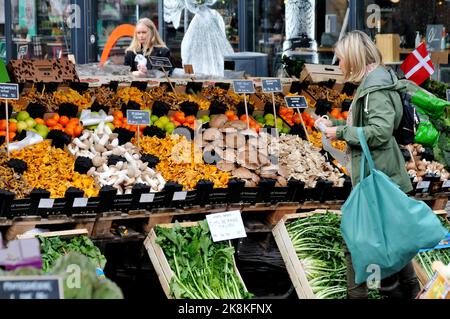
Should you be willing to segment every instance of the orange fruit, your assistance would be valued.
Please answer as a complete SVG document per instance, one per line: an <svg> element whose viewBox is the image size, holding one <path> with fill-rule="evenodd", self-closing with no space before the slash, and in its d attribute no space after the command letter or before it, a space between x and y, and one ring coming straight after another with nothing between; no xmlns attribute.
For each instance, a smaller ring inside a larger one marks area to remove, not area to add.
<svg viewBox="0 0 450 319"><path fill-rule="evenodd" d="M244 114L242 116L241 114L240 120L246 122L247 120L247 116L248 115Z"/></svg>
<svg viewBox="0 0 450 319"><path fill-rule="evenodd" d="M6 130L6 123L7 125L6 119L2 119L1 121L0 119L0 130Z"/></svg>
<svg viewBox="0 0 450 319"><path fill-rule="evenodd" d="M142 131L148 126L146 125L138 125L140 131L142 134Z"/></svg>
<svg viewBox="0 0 450 319"><path fill-rule="evenodd" d="M39 124L44 125L45 123L45 121L41 118L36 118L35 120L36 124Z"/></svg>
<svg viewBox="0 0 450 319"><path fill-rule="evenodd" d="M60 117L58 113L54 113L52 117L52 119L55 119L57 123L58 122L59 122Z"/></svg>
<svg viewBox="0 0 450 319"><path fill-rule="evenodd" d="M231 121L239 120L238 116L235 114L233 116L228 119Z"/></svg>
<svg viewBox="0 0 450 319"><path fill-rule="evenodd" d="M79 119L77 118L71 118L69 121L69 123L73 123L78 124L79 123Z"/></svg>
<svg viewBox="0 0 450 319"><path fill-rule="evenodd" d="M174 117L175 121L182 123L186 122L185 121L185 116L183 112L177 111L176 113L175 111Z"/></svg>
<svg viewBox="0 0 450 319"><path fill-rule="evenodd" d="M75 126L73 130L74 132L74 136L77 137L81 135L83 128L80 126Z"/></svg>
<svg viewBox="0 0 450 319"><path fill-rule="evenodd" d="M52 127L54 128L52 129L60 130L64 131L64 127L60 124L58 123Z"/></svg>
<svg viewBox="0 0 450 319"><path fill-rule="evenodd" d="M14 132L9 132L9 140L10 142L13 141L14 137L16 136L16 133Z"/></svg>
<svg viewBox="0 0 450 319"><path fill-rule="evenodd" d="M118 110L117 110L113 112L113 115L114 119L118 119L120 120L124 118L124 116L122 112Z"/></svg>
<svg viewBox="0 0 450 319"><path fill-rule="evenodd" d="M6 136L6 131L0 131L0 136Z"/></svg>
<svg viewBox="0 0 450 319"><path fill-rule="evenodd" d="M12 132L16 132L17 130L17 126L15 122L9 122L9 131Z"/></svg>
<svg viewBox="0 0 450 319"><path fill-rule="evenodd" d="M65 128L64 132L71 136L74 136L74 128L72 127L68 127L70 128Z"/></svg>
<svg viewBox="0 0 450 319"><path fill-rule="evenodd" d="M119 119L114 119L113 121L113 125L116 127L121 127L122 125L122 121Z"/></svg>
<svg viewBox="0 0 450 319"><path fill-rule="evenodd" d="M47 126L51 128L58 124L57 120L52 118L50 119L48 119L45 123Z"/></svg>
<svg viewBox="0 0 450 319"><path fill-rule="evenodd" d="M191 116L187 116L185 119L185 122L189 124L193 124L195 121L196 117L192 115L189 115Z"/></svg>
<svg viewBox="0 0 450 319"><path fill-rule="evenodd" d="M129 130L133 132L136 132L137 130L137 126L135 125L130 125L130 126Z"/></svg>
<svg viewBox="0 0 450 319"><path fill-rule="evenodd" d="M342 117L345 119L349 118L348 117L348 111L345 111L341 113Z"/></svg>
<svg viewBox="0 0 450 319"><path fill-rule="evenodd" d="M68 124L69 122L69 118L66 116L61 116L59 120L59 123L64 126Z"/></svg>
<svg viewBox="0 0 450 319"><path fill-rule="evenodd" d="M177 121L173 121L173 124L177 127L181 125L181 123Z"/></svg>

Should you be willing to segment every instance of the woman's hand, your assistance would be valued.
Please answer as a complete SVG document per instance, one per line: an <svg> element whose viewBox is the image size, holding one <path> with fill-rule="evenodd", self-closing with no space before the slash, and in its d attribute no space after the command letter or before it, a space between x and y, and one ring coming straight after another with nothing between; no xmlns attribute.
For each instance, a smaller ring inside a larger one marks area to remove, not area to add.
<svg viewBox="0 0 450 319"><path fill-rule="evenodd" d="M139 71L143 74L147 74L147 69L146 65L140 64L139 63L137 67L138 71Z"/></svg>
<svg viewBox="0 0 450 319"><path fill-rule="evenodd" d="M337 128L337 127L327 127L324 132L325 136L329 139L334 140L338 137L336 136Z"/></svg>
<svg viewBox="0 0 450 319"><path fill-rule="evenodd" d="M332 126L332 122L329 120L323 117L321 117L316 120L315 121L314 126L318 129L320 130L321 123L326 127L330 127Z"/></svg>
<svg viewBox="0 0 450 319"><path fill-rule="evenodd" d="M145 77L146 75L147 74L140 71L134 71L131 73L135 76L140 77Z"/></svg>

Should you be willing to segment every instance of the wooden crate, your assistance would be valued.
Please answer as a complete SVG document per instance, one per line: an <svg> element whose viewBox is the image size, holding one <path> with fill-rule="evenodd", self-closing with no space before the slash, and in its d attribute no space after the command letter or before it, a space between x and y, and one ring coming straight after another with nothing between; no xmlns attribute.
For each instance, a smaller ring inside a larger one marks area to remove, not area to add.
<svg viewBox="0 0 450 319"><path fill-rule="evenodd" d="M376 34L376 46L380 51L382 55L384 63L395 62L400 62L400 38L399 34Z"/></svg>
<svg viewBox="0 0 450 319"><path fill-rule="evenodd" d="M174 275L174 274L162 249L156 242L157 236L153 228L151 230L147 237L144 241L144 245L148 253L155 271L157 274L160 282L165 294L168 299L174 299L170 291L170 283ZM235 271L243 286L245 291L247 292L247 289L243 280L236 266L236 263L233 257L234 267ZM198 226L198 222L187 222L178 224L182 227L191 227ZM159 224L156 226L165 227L174 227L176 224Z"/></svg>
<svg viewBox="0 0 450 319"><path fill-rule="evenodd" d="M297 294L300 299L315 299L315 296L306 276L303 266L298 258L291 240L288 234L286 226L286 222L293 219L304 218L316 214L326 213L327 210L318 210L311 212L285 215L272 230L273 235L285 263L287 270ZM334 211L329 210L327 211L340 214L340 211Z"/></svg>
<svg viewBox="0 0 450 319"><path fill-rule="evenodd" d="M344 83L344 76L342 72L338 66L331 65L309 64L305 64L304 68L300 76L300 82L306 81L311 83L315 83L322 82L330 80L336 80L336 83Z"/></svg>

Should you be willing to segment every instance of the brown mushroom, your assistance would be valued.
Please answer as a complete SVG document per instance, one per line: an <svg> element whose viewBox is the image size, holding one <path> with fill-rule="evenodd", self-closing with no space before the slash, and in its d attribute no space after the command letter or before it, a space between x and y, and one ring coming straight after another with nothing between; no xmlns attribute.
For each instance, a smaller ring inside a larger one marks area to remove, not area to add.
<svg viewBox="0 0 450 319"><path fill-rule="evenodd" d="M203 140L210 141L214 141L219 139L223 139L223 136L219 129L215 128L208 128L203 134Z"/></svg>
<svg viewBox="0 0 450 319"><path fill-rule="evenodd" d="M226 134L225 137L225 141L226 147L237 149L238 149L244 146L246 141L244 136L243 136L238 133L233 133L229 134Z"/></svg>
<svg viewBox="0 0 450 319"><path fill-rule="evenodd" d="M225 161L221 161L217 163L217 168L222 171L227 172L228 172L232 171L236 169L236 167L234 163L229 163Z"/></svg>
<svg viewBox="0 0 450 319"><path fill-rule="evenodd" d="M228 122L228 118L226 115L222 114L215 116L210 122L210 128L220 128L224 126L224 124Z"/></svg>

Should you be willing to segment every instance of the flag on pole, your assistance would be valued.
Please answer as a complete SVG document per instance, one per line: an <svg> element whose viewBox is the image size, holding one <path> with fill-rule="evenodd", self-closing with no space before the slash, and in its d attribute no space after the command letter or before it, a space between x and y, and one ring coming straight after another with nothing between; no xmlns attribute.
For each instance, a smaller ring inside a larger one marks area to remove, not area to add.
<svg viewBox="0 0 450 319"><path fill-rule="evenodd" d="M406 78L414 82L418 85L420 85L434 73L434 66L431 60L431 58L427 50L425 43L421 43L406 59L401 66Z"/></svg>

